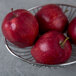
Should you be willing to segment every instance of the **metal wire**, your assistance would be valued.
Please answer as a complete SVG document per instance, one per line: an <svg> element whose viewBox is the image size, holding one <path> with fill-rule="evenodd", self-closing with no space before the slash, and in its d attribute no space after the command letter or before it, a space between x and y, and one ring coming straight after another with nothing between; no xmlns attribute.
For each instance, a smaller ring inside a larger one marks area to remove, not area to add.
<svg viewBox="0 0 76 76"><path fill-rule="evenodd" d="M28 47L23 49L17 47L11 43L7 40L5 38L5 45L9 52L16 57L17 57L28 63L38 67L44 66L45 67L55 67L53 68L58 67L62 67L67 66L73 64L75 64L76 62L76 50L75 52L76 47L74 46L72 46L73 48L72 54L70 59L65 63L64 64L52 65L48 65L37 63L36 62L33 57L32 58L31 51L30 53L32 47ZM58 5L62 8L63 12L65 12L66 16L67 15L69 22L72 16L73 14L73 17L76 12L76 9L72 10L74 8L76 8L76 6L69 5L65 4L56 4ZM29 11L35 15L35 13L39 10L41 10L39 9L43 6L38 6L34 7L28 10ZM64 11L69 10L67 12ZM70 10L69 8L70 6ZM66 14L67 13L69 14Z"/></svg>

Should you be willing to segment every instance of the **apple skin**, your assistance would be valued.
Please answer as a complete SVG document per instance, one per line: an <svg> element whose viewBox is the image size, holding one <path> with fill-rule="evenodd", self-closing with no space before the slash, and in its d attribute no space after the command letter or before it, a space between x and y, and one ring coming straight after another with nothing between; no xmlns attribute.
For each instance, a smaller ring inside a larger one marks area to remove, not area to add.
<svg viewBox="0 0 76 76"><path fill-rule="evenodd" d="M64 32L66 29L68 25L68 19L67 18L60 7L54 4L50 4L43 6L36 14L36 18L37 18L39 25L39 29L41 30L39 30L41 34L42 34L51 30L55 30L60 32Z"/></svg>
<svg viewBox="0 0 76 76"><path fill-rule="evenodd" d="M71 42L75 44L76 46L76 16L70 23L68 27L68 35L70 38Z"/></svg>
<svg viewBox="0 0 76 76"><path fill-rule="evenodd" d="M68 39L67 41L66 41L63 47L61 47L60 42L63 42L65 40L65 36L63 34L56 31L50 31L52 32L48 32L41 36L32 49L31 52L32 55L36 61L37 62L43 64L52 64L50 65L60 64L65 62L70 58L72 50L72 47Z"/></svg>
<svg viewBox="0 0 76 76"><path fill-rule="evenodd" d="M22 48L33 45L34 42L38 34L39 30L38 22L37 21L35 17L28 11L24 9L19 9L15 10L7 14L3 21L2 26L2 31L6 39L8 40L17 46L21 48Z"/></svg>

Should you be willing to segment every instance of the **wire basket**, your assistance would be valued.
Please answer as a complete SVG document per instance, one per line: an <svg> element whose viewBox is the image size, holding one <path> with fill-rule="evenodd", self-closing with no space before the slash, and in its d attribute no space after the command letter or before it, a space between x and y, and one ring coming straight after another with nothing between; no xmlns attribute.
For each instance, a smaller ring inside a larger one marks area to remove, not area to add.
<svg viewBox="0 0 76 76"><path fill-rule="evenodd" d="M72 54L70 58L66 63L55 65L48 65L37 63L36 62L32 56L30 50L31 52L32 45L31 47L21 48L17 47L13 44L9 42L9 41L5 39L5 45L9 52L13 55L21 59L30 64L40 67L42 66L47 67L63 67L68 65L75 64L76 62L76 46L74 45L72 45ZM66 15L68 17L69 23L76 15L76 7L71 5L63 4L56 4L61 7L63 11ZM30 9L27 10L29 11L33 14L35 15L36 12L42 8L42 6L36 6L38 7L34 7Z"/></svg>

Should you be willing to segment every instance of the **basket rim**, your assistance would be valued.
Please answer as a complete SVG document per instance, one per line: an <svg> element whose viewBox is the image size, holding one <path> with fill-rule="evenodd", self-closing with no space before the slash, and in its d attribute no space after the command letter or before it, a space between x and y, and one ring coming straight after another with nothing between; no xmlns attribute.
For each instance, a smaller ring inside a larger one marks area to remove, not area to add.
<svg viewBox="0 0 76 76"><path fill-rule="evenodd" d="M52 65L44 64L36 63L29 61L28 60L23 58L12 51L7 42L7 39L5 37L5 45L7 49L13 56L17 57L26 62L33 65L39 66L52 67L60 67L72 65L76 63L76 61L73 61L61 64ZM63 4L53 3L49 3L49 4L53 4L65 6L76 8L76 6L68 4ZM30 11L34 9L36 9L40 7L42 7L46 5L48 5L48 4L44 4L44 5L32 7L33 8L28 9L28 11Z"/></svg>
<svg viewBox="0 0 76 76"><path fill-rule="evenodd" d="M76 6L74 5L68 4L64 4L60 3L62 4L56 3L50 3L48 4L53 4L65 6L76 8ZM42 7L46 5L49 5L47 4L42 4L44 5L36 6L33 7L29 9L27 10L30 11L37 8Z"/></svg>
<svg viewBox="0 0 76 76"><path fill-rule="evenodd" d="M50 67L57 67L55 66L60 67L71 65L72 65L76 63L76 61L69 62L60 64L52 65L45 64L35 63L30 61L26 59L25 59L19 55L18 55L15 53L13 51L9 46L7 42L7 39L5 37L5 45L8 51L14 56L21 59L22 60L30 64L35 65L43 66Z"/></svg>

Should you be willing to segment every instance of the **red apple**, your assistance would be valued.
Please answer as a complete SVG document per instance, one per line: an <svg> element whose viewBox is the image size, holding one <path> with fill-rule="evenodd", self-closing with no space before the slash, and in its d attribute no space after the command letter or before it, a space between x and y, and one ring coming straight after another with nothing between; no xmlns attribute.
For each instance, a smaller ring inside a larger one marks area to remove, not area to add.
<svg viewBox="0 0 76 76"><path fill-rule="evenodd" d="M60 32L64 32L64 31L67 27L68 23L68 19L67 18L60 7L54 4L49 4L44 6L36 13L36 17L38 21L40 30L40 33L44 33L51 30L55 30Z"/></svg>
<svg viewBox="0 0 76 76"><path fill-rule="evenodd" d="M32 55L36 61L36 62L44 64L60 64L65 62L70 58L72 49L71 45L68 39L69 38L67 38L61 33L54 31L50 31L52 32L49 32L41 36L32 49L31 52Z"/></svg>
<svg viewBox="0 0 76 76"><path fill-rule="evenodd" d="M68 27L68 34L72 42L72 43L76 44L76 16L70 23Z"/></svg>
<svg viewBox="0 0 76 76"><path fill-rule="evenodd" d="M25 47L33 45L34 42L38 34L39 28L38 23L35 17L28 11L24 9L19 9L15 10L7 14L3 21L2 26L2 31L6 39L8 40L17 46L20 47L24 48Z"/></svg>

